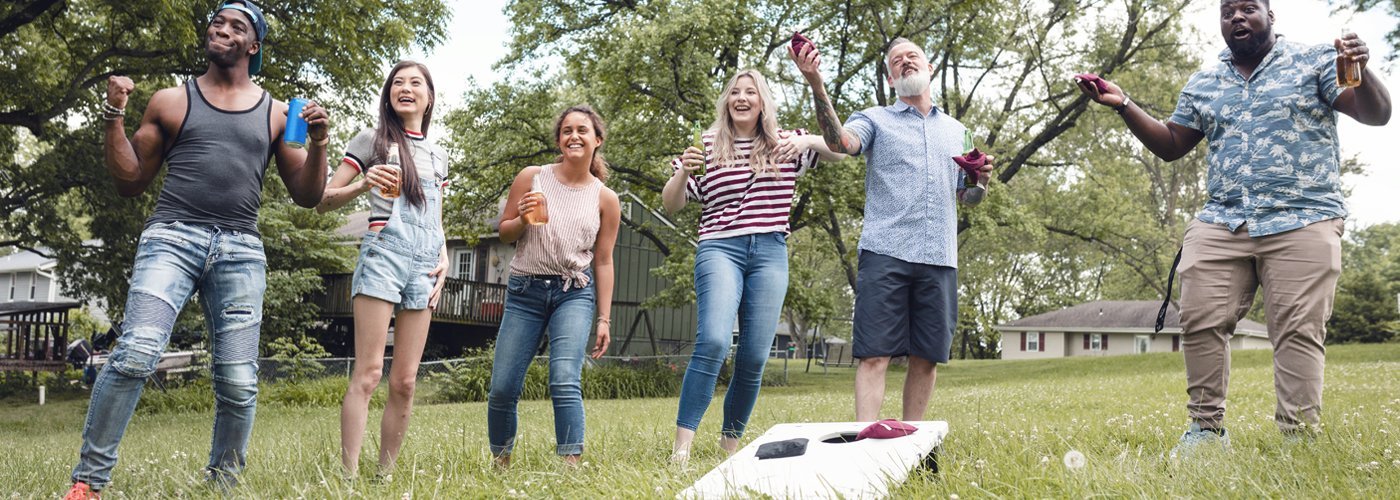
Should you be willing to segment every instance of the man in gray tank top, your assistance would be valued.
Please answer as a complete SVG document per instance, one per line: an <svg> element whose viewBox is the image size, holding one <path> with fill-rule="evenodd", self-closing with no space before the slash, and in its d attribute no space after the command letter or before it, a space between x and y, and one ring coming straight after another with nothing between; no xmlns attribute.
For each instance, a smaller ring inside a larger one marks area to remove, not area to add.
<svg viewBox="0 0 1400 500"><path fill-rule="evenodd" d="M110 482L119 444L147 379L155 370L179 311L194 292L199 292L210 332L216 410L207 476L222 486L231 486L244 465L256 407L258 341L266 279L266 261L257 228L264 170L275 153L279 172L297 205L310 208L319 203L327 174L328 117L324 109L310 102L301 115L309 122L306 149L295 149L278 141L286 122L287 104L273 99L250 79L261 69L261 43L268 29L261 10L250 1L233 0L219 7L208 24L204 49L209 62L206 73L179 86L160 90L153 95L131 140L127 138L122 115L134 83L128 77L110 77L105 104L105 163L123 197L143 194L165 163L169 167L156 207L140 237L118 342L95 382L83 435L83 442L68 498L92 498Z"/></svg>

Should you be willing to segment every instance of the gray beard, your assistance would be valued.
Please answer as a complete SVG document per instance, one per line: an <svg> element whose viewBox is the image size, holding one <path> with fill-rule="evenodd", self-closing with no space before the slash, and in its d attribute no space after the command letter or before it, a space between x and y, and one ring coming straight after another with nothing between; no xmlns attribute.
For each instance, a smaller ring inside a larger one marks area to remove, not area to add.
<svg viewBox="0 0 1400 500"><path fill-rule="evenodd" d="M907 77L898 78L893 81L893 87L899 97L910 97L919 96L927 90L930 84L930 78L928 74L923 72L919 72Z"/></svg>

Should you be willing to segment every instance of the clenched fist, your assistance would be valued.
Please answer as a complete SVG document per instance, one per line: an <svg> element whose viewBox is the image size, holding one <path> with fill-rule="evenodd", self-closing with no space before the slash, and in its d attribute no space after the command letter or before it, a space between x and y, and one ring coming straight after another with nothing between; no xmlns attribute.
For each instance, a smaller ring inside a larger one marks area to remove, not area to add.
<svg viewBox="0 0 1400 500"><path fill-rule="evenodd" d="M134 83L130 78L123 76L118 76L114 75L109 77L108 81L107 96L107 103L117 108L125 108L130 94L134 89Z"/></svg>

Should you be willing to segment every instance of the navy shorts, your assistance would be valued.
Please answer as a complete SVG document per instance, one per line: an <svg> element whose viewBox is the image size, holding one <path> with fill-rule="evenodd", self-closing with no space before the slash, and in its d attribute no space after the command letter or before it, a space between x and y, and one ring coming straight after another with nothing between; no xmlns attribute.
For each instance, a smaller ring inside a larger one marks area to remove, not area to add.
<svg viewBox="0 0 1400 500"><path fill-rule="evenodd" d="M891 257L862 250L859 255L853 330L853 354L854 358L914 356L937 363L945 363L949 360L953 331L957 323L957 268L907 262Z"/></svg>

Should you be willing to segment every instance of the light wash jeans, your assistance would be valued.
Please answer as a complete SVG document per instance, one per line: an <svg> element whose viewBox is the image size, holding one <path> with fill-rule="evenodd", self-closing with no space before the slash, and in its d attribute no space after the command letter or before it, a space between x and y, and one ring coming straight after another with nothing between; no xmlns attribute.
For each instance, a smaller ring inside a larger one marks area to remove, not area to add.
<svg viewBox="0 0 1400 500"><path fill-rule="evenodd" d="M726 394L721 432L724 437L741 438L757 399L764 370L775 335L788 284L788 261L785 233L775 232L701 241L696 254L695 279L698 307L698 330L695 347L683 380L678 411L677 426L692 430L697 428L714 395L718 375L732 343L732 330L738 316L739 336L732 377Z"/></svg>
<svg viewBox="0 0 1400 500"><path fill-rule="evenodd" d="M94 384L85 424L79 462L72 472L72 480L84 482L99 490L109 483L118 458L117 450L148 377L153 374L167 343L180 308L198 290L207 321L213 355L213 383L216 406L208 470L214 478L230 480L243 469L256 408L258 343L266 281L266 262L261 241L256 236L203 225L175 223L152 224L142 232L130 282L121 336Z"/></svg>
<svg viewBox="0 0 1400 500"><path fill-rule="evenodd" d="M554 412L557 455L581 455L583 450L585 418L580 380L594 315L595 289L591 279L588 287L565 290L560 276L532 276L512 275L509 280L504 314L496 341L488 405L488 435L492 454L498 456L511 454L515 443L518 401L524 387L526 372L547 330L549 345L549 386Z"/></svg>

